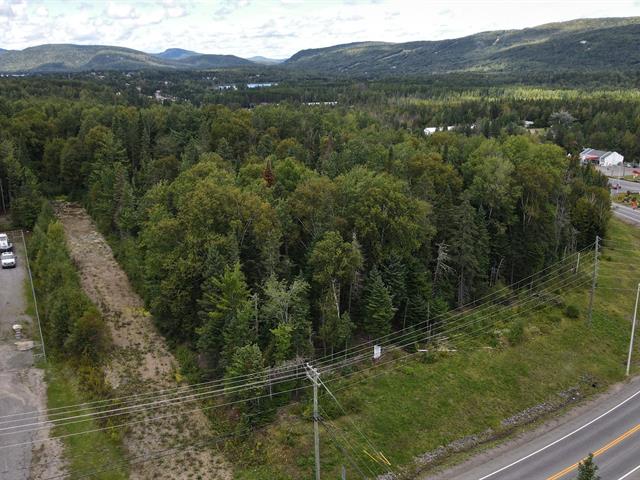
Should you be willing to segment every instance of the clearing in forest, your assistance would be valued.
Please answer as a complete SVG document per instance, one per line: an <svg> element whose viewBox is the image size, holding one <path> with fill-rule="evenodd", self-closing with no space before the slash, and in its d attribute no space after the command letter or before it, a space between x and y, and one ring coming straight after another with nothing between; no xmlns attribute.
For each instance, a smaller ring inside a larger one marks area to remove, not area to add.
<svg viewBox="0 0 640 480"><path fill-rule="evenodd" d="M59 203L55 205L56 214L63 225L70 253L81 278L83 289L104 315L113 340L114 347L107 364L106 376L109 383L119 396L177 387L175 376L177 363L144 307L142 299L135 293L124 271L116 261L110 247L83 208L72 203ZM231 478L230 470L219 454L208 448L180 448L186 445L200 442L210 429L207 419L194 402L145 412L146 418L159 417L165 418L130 425L125 432L124 443L130 457L130 477L137 479ZM138 414L127 419L115 418L114 424L141 420ZM162 454L175 448L181 450L176 454ZM154 457L153 461L143 461Z"/></svg>

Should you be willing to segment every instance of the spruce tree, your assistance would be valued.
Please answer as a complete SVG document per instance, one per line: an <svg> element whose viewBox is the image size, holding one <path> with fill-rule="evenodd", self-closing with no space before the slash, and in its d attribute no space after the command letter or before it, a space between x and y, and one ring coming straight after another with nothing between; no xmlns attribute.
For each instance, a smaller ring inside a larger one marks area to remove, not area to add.
<svg viewBox="0 0 640 480"><path fill-rule="evenodd" d="M577 480L600 480L600 478L596 473L598 469L593 460L593 454L591 453L578 465L578 473Z"/></svg>
<svg viewBox="0 0 640 480"><path fill-rule="evenodd" d="M392 298L386 286L385 286L380 273L376 266L371 270L365 289L364 302L365 318L363 319L365 332L373 338L385 335L391 331L391 323L395 313L395 310L392 303Z"/></svg>
<svg viewBox="0 0 640 480"><path fill-rule="evenodd" d="M233 268L227 267L221 276L212 279L209 291L205 293L201 302L202 310L201 315L204 321L202 326L197 330L199 350L209 357L214 367L228 364L238 348L247 345L253 341L249 326L252 312L250 293L244 276L237 261Z"/></svg>
<svg viewBox="0 0 640 480"><path fill-rule="evenodd" d="M392 297L393 306L399 317L403 314L407 298L407 287L406 283L407 269L400 255L392 251L382 265L380 272L384 283L387 287ZM397 323L401 324L401 321Z"/></svg>

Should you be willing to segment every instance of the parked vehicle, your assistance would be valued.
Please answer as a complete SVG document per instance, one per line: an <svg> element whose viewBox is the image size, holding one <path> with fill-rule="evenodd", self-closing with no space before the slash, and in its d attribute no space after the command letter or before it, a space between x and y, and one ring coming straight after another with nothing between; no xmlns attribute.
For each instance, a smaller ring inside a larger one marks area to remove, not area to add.
<svg viewBox="0 0 640 480"><path fill-rule="evenodd" d="M14 253L10 251L6 252L4 252L0 254L0 261L2 269L11 268L15 268L16 266L16 257Z"/></svg>
<svg viewBox="0 0 640 480"><path fill-rule="evenodd" d="M10 242L8 236L4 233L0 233L0 252L4 252L11 251L13 250L13 246Z"/></svg>

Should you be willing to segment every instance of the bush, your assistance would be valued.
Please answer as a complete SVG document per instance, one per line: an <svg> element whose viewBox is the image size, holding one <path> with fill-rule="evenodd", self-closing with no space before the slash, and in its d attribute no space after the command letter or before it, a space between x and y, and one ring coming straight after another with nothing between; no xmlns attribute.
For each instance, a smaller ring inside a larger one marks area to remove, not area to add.
<svg viewBox="0 0 640 480"><path fill-rule="evenodd" d="M87 364L82 364L77 370L78 382L83 392L87 394L89 398L99 400L108 399L111 395L111 390L106 380L105 373L101 368L92 366Z"/></svg>
<svg viewBox="0 0 640 480"><path fill-rule="evenodd" d="M507 338L510 344L513 346L520 344L524 339L525 335L524 322L521 320L514 322L507 335Z"/></svg>
<svg viewBox="0 0 640 480"><path fill-rule="evenodd" d="M580 314L579 306L578 308L575 304L570 304L566 306L565 310L565 314L568 318L575 319L579 318Z"/></svg>
<svg viewBox="0 0 640 480"><path fill-rule="evenodd" d="M202 372L198 364L197 354L184 345L182 345L177 347L176 352L176 358L179 364L179 374L187 380L187 382L192 384L199 383L202 379Z"/></svg>
<svg viewBox="0 0 640 480"><path fill-rule="evenodd" d="M108 332L100 314L95 307L91 305L84 312L75 322L71 327L70 332L64 344L65 349L93 362L99 361L108 347Z"/></svg>

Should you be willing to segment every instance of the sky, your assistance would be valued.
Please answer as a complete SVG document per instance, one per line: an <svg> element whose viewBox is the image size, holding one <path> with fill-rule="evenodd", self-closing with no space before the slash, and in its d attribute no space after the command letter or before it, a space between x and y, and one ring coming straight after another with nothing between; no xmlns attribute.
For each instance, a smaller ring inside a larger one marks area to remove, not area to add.
<svg viewBox="0 0 640 480"><path fill-rule="evenodd" d="M640 0L523 1L423 0L150 0L139 1L113 0L0 0L0 49L18 49L48 43L100 44L122 46L153 53L174 47L206 53L231 54L246 57L259 55L274 58L287 58L299 50L359 41L378 41L399 42L453 38L488 30L524 28L551 22L582 18L640 16Z"/></svg>

